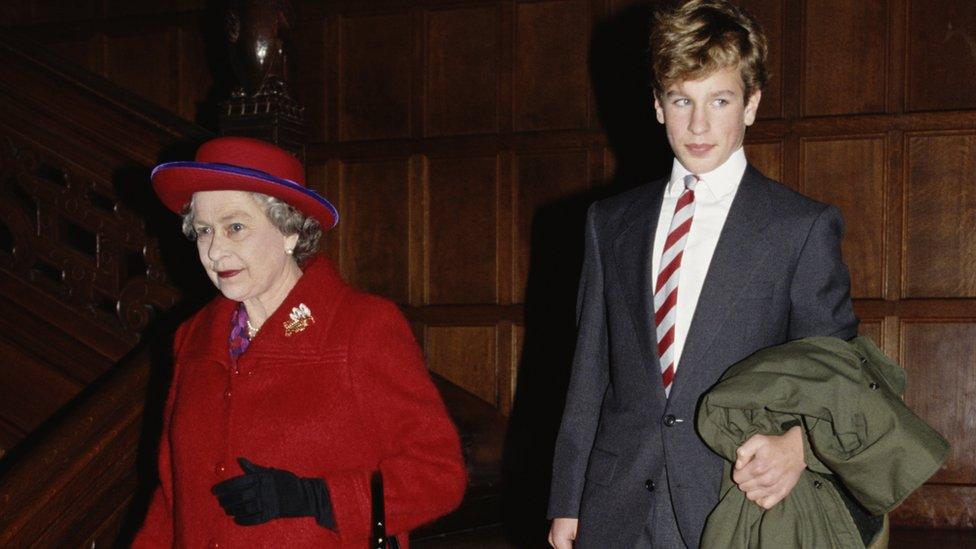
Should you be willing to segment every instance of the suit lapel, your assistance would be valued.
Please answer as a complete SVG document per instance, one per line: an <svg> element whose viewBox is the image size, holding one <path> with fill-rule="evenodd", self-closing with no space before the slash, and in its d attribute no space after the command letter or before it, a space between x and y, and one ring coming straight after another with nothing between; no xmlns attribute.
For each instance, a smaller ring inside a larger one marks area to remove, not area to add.
<svg viewBox="0 0 976 549"><path fill-rule="evenodd" d="M653 323L652 263L651 256L654 244L654 238L667 179L648 185L648 192L644 193L630 205L623 218L630 220L616 236L613 245L614 259L623 288L627 295L630 312L645 361L653 366L653 371L659 370L656 344L655 327ZM662 399L664 395L661 383L651 384L659 388Z"/></svg>
<svg viewBox="0 0 976 549"><path fill-rule="evenodd" d="M682 394L682 379L695 375L695 370L706 364L705 357L716 336L727 322L741 291L762 265L762 259L769 250L764 231L769 222L771 210L767 184L750 165L744 175L732 204L711 261L686 339L670 398L674 400Z"/></svg>

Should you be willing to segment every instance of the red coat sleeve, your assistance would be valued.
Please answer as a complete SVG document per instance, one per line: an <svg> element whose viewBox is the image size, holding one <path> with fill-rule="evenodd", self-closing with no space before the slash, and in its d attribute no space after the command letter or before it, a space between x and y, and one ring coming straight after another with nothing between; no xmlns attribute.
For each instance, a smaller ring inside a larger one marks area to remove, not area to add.
<svg viewBox="0 0 976 549"><path fill-rule="evenodd" d="M387 526L391 535L407 531L447 513L459 505L467 483L466 474L457 432L424 364L423 358L406 321L394 304L371 297L358 312L361 319L350 344L349 372L353 396L369 435L384 451L379 467L383 475ZM339 534L344 540L369 536L371 515L370 484L372 471L362 470L326 477Z"/></svg>
<svg viewBox="0 0 976 549"><path fill-rule="evenodd" d="M169 426L175 392L178 380L177 363L174 359L174 370L164 410L162 434L159 445L157 464L160 483L154 491L146 518L131 546L135 549L165 547L172 547L174 542L173 537L174 528L173 521L173 478L169 438ZM174 338L174 357L178 356L178 351L185 333L185 325L181 325Z"/></svg>

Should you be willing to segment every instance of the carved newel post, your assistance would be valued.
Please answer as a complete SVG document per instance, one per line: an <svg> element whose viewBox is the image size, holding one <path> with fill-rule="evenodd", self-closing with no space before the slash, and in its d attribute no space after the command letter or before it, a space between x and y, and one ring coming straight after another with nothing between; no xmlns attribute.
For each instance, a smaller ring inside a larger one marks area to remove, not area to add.
<svg viewBox="0 0 976 549"><path fill-rule="evenodd" d="M242 135L265 139L291 151L304 161L304 108L292 98L287 85L287 59L285 49L285 34L292 25L295 14L289 0L242 0L226 13L226 33L229 44L231 62L240 85L234 89L229 99L220 105L220 132L225 135Z"/></svg>

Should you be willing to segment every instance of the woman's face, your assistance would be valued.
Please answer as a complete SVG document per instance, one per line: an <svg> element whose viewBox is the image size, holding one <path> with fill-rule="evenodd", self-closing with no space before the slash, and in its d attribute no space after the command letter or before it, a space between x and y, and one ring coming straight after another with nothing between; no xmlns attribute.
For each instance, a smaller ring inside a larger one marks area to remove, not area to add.
<svg viewBox="0 0 976 549"><path fill-rule="evenodd" d="M248 193L241 191L205 191L194 193L192 200L197 246L200 260L208 276L226 298L241 302L256 300L264 302L274 301L290 271L295 267L293 257L286 253L286 249L293 249L298 239L298 234L285 236L270 222L260 205Z"/></svg>

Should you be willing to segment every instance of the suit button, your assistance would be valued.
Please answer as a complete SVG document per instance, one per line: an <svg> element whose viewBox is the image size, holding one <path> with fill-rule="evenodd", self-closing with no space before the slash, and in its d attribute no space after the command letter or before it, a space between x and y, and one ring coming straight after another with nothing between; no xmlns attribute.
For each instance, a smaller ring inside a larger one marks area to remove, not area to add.
<svg viewBox="0 0 976 549"><path fill-rule="evenodd" d="M654 491L655 485L654 481L650 479L646 479L644 485L647 491L652 492Z"/></svg>
<svg viewBox="0 0 976 549"><path fill-rule="evenodd" d="M218 462L215 466L214 468L214 472L219 475L225 472L226 468L224 464L222 462Z"/></svg>
<svg viewBox="0 0 976 549"><path fill-rule="evenodd" d="M206 546L210 549L219 549L220 545L216 540L210 540Z"/></svg>
<svg viewBox="0 0 976 549"><path fill-rule="evenodd" d="M669 414L664 416L663 421L664 425L669 427L673 426L676 422L677 421L674 415Z"/></svg>
<svg viewBox="0 0 976 549"><path fill-rule="evenodd" d="M223 398L226 400L230 400L232 395L232 393L230 389L227 389L223 394Z"/></svg>

